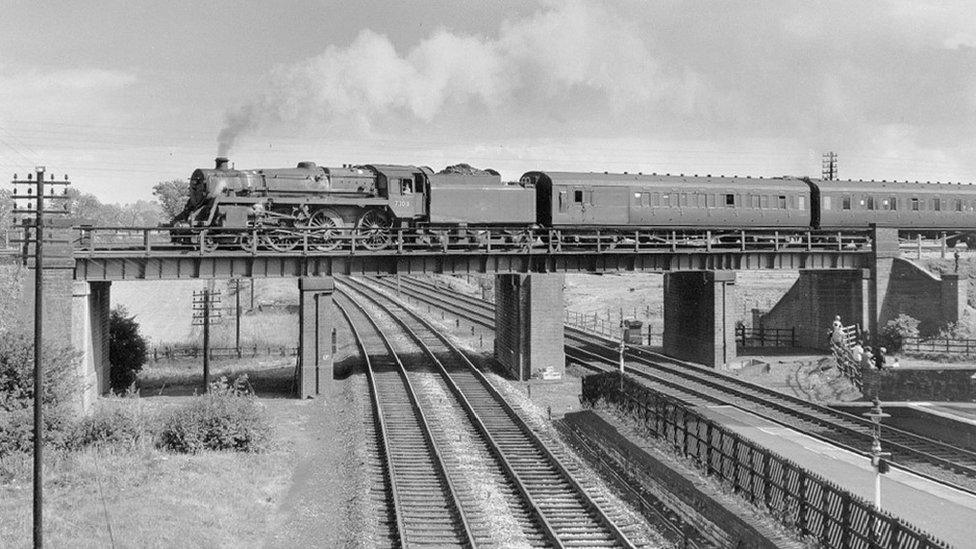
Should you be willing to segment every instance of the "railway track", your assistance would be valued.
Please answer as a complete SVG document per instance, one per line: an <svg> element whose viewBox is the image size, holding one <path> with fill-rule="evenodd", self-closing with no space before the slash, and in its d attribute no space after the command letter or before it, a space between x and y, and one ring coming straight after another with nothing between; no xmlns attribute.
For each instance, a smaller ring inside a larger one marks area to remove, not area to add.
<svg viewBox="0 0 976 549"><path fill-rule="evenodd" d="M340 298L335 303L349 323L364 358L378 431L377 438L383 442L378 451L384 461L396 526L389 534L390 542L403 547L437 545L472 546L472 535L461 509L456 492L444 468L440 451L434 443L426 418L417 401L416 394L403 373L396 357L385 352L388 343L381 331L363 311L350 307L351 303Z"/></svg>
<svg viewBox="0 0 976 549"><path fill-rule="evenodd" d="M422 318L369 287L354 280L343 279L335 301L351 325L370 368L376 397L374 406L387 425L380 426L388 445L393 493L399 492L397 456L405 456L391 437L389 402L401 402L390 411L422 421L427 436L412 435L408 448L430 447L420 469L438 469L444 480L436 484L429 473L423 477L443 494L452 494L456 512L440 515L438 535L448 541L480 547L516 545L546 547L632 547L642 525L626 524L629 519L600 495L592 495L573 469L544 443L457 348ZM431 513L431 507L409 510L396 506L398 530L412 532L412 525L403 523L414 515L426 517ZM438 498L434 510L444 511L451 498ZM403 546L425 545L402 535ZM418 476L418 460L408 472ZM405 420L408 428L415 428L417 421Z"/></svg>
<svg viewBox="0 0 976 549"><path fill-rule="evenodd" d="M655 384L655 388L692 405L730 404L851 451L866 455L872 439L870 422L864 418L841 412L732 377L694 364L678 361L646 349L629 349L626 356L626 366L632 375ZM883 425L883 439L886 449L893 452L892 461L894 465L931 479L976 494L976 453L918 435ZM480 299L441 288L425 280L409 278L398 286L402 293L417 301L446 311L490 330L494 329L494 306ZM567 358L593 371L617 370L619 363L619 342L566 326L565 331ZM398 287L388 280L375 279L390 291Z"/></svg>

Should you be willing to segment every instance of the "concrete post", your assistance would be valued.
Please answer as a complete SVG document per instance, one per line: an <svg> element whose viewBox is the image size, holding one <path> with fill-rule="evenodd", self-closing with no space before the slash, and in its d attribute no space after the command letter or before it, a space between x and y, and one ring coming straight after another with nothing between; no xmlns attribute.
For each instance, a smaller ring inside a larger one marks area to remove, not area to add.
<svg viewBox="0 0 976 549"><path fill-rule="evenodd" d="M515 380L526 380L548 369L561 375L565 369L565 359L563 338L564 316L563 288L565 277L561 274L535 274L531 275L506 274L495 276L495 357L510 373Z"/></svg>
<svg viewBox="0 0 976 549"><path fill-rule="evenodd" d="M736 357L735 328L733 313L735 271L690 271L666 273L664 277L664 338L663 345L665 354L676 358L700 363L712 367L726 365Z"/></svg>
<svg viewBox="0 0 976 549"><path fill-rule="evenodd" d="M299 306L299 357L297 383L297 391L299 398L307 398L319 394L322 388L334 379L333 367L332 336L334 321L334 307L333 303L334 281L331 277L299 278L300 301Z"/></svg>

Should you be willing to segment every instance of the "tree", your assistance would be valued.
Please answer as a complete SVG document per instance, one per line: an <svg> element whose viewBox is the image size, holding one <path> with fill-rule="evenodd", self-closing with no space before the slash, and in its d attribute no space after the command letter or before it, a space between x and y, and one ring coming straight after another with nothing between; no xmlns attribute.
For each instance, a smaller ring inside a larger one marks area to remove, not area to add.
<svg viewBox="0 0 976 549"><path fill-rule="evenodd" d="M153 188L153 195L156 196L162 208L164 216L170 220L183 211L185 205L189 198L189 182L180 178L167 181L159 182Z"/></svg>
<svg viewBox="0 0 976 549"><path fill-rule="evenodd" d="M117 306L110 313L109 361L111 365L110 376L110 383L113 391L121 393L128 389L134 382L137 374L148 359L146 339L139 333L139 325L134 316L130 316L126 308L122 306Z"/></svg>
<svg viewBox="0 0 976 549"><path fill-rule="evenodd" d="M888 352L895 352L900 351L906 339L917 339L919 336L919 320L907 315L901 314L896 318L888 321L886 325L881 329L881 336L882 342Z"/></svg>
<svg viewBox="0 0 976 549"><path fill-rule="evenodd" d="M156 226L160 221L162 214L160 206L155 202L142 200L129 204L104 204L94 195L83 193L73 188L67 189L69 218L73 224L92 224L98 226L126 226L131 227Z"/></svg>

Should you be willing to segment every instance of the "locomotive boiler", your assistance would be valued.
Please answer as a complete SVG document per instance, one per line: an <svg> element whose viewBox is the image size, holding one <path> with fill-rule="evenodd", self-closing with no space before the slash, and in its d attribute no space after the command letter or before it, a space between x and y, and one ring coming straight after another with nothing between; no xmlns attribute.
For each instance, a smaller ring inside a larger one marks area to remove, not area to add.
<svg viewBox="0 0 976 549"><path fill-rule="evenodd" d="M321 250L333 249L339 245L338 233L354 231L362 246L375 249L385 246L392 228L442 225L493 226L526 226L534 223L535 189L524 185L503 183L498 173L492 170L476 170L464 164L436 173L426 167L387 165L347 165L339 168L321 167L312 162L300 162L295 168L236 170L226 158L218 157L214 169L195 169L190 180L190 196L184 209L173 221L174 225L217 229L209 237L212 248L232 241L248 247L245 229L260 228L261 245L279 251L292 250L306 237L314 239L314 248Z"/></svg>

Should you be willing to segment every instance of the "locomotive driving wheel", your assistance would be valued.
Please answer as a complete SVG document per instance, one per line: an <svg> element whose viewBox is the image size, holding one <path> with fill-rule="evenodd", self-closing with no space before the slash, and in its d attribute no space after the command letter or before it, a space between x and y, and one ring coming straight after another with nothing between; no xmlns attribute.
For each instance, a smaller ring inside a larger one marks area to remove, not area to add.
<svg viewBox="0 0 976 549"><path fill-rule="evenodd" d="M272 228L263 235L262 239L265 245L274 250L280 252L287 252L296 248L302 241L302 237L295 232L287 228Z"/></svg>
<svg viewBox="0 0 976 549"><path fill-rule="evenodd" d="M390 241L390 235L393 224L393 218L386 213L379 210L369 210L362 215L357 225L357 240L366 248L370 250L379 250L387 246Z"/></svg>
<svg viewBox="0 0 976 549"><path fill-rule="evenodd" d="M339 238L342 226L342 220L338 213L330 209L322 209L314 212L308 220L307 225L312 230L309 235L309 246L318 251L332 251L339 247L341 241Z"/></svg>

